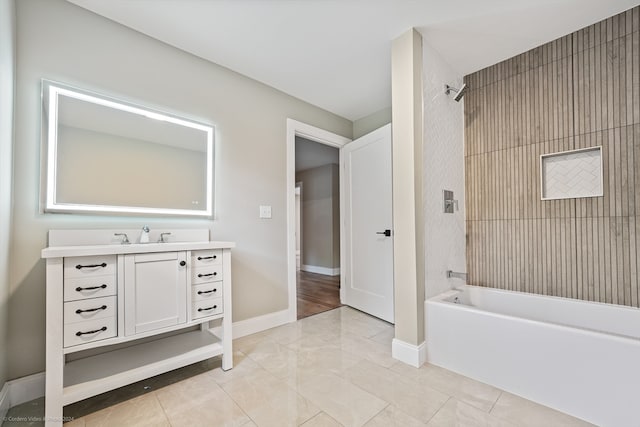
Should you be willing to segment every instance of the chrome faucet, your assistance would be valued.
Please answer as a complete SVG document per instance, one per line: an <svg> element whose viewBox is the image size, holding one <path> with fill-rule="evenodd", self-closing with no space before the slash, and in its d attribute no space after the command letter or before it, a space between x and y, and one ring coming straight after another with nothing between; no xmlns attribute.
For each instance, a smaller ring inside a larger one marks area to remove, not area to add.
<svg viewBox="0 0 640 427"><path fill-rule="evenodd" d="M130 242L128 237L126 233L114 233L114 236L123 236L121 240L121 244L129 244L132 242Z"/></svg>
<svg viewBox="0 0 640 427"><path fill-rule="evenodd" d="M169 236L173 233L169 232L165 232L160 234L160 238L158 239L158 243L166 243L165 236Z"/></svg>
<svg viewBox="0 0 640 427"><path fill-rule="evenodd" d="M142 230L139 241L141 243L149 243L149 233L150 229L148 225L144 225L142 228Z"/></svg>

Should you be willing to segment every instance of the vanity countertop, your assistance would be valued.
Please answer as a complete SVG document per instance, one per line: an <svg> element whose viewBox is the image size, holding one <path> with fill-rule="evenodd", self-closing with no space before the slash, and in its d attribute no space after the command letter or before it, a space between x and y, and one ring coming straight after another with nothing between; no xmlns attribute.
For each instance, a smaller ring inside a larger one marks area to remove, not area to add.
<svg viewBox="0 0 640 427"><path fill-rule="evenodd" d="M43 249L41 253L41 258L55 258L75 256L109 255L114 254L128 254L158 252L193 250L222 249L235 247L235 242L217 241L188 241L186 242L152 243L142 244L117 244L95 245L71 246L53 246Z"/></svg>

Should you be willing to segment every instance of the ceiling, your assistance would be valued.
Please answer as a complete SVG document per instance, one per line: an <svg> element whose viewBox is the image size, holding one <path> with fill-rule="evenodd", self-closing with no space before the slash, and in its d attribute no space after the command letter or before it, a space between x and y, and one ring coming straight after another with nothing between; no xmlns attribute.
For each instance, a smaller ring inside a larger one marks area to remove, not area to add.
<svg viewBox="0 0 640 427"><path fill-rule="evenodd" d="M264 83L352 121L391 106L391 41L413 26L420 31L425 41L440 53L457 74L452 80L520 53L635 6L639 0L189 0L66 0L152 37Z"/></svg>

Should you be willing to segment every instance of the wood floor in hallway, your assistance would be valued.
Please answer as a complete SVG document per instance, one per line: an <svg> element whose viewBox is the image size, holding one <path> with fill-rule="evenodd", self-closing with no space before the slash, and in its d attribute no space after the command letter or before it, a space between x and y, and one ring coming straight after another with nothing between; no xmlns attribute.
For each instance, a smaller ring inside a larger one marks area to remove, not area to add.
<svg viewBox="0 0 640 427"><path fill-rule="evenodd" d="M297 271L297 318L301 319L319 313L336 308L341 306L340 299L340 276L330 276L313 273Z"/></svg>

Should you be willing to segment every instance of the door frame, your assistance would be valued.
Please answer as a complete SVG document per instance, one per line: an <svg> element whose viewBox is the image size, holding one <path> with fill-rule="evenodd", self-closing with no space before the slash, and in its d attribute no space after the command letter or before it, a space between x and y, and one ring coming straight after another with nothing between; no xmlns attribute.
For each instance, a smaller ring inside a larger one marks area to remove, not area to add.
<svg viewBox="0 0 640 427"><path fill-rule="evenodd" d="M303 238L302 231L302 197L303 191L302 186L303 182L295 182L294 188L295 194L294 200L295 204L295 223L296 231L295 229L296 237L296 273L301 270L302 264L302 258L303 254L302 247ZM300 266L298 266L298 254L300 257ZM298 248L298 239L300 243ZM296 202L295 199L300 199Z"/></svg>
<svg viewBox="0 0 640 427"><path fill-rule="evenodd" d="M287 237L287 261L288 295L288 321L293 322L297 321L296 257L295 231L295 137L299 136L312 141L338 148L339 154L340 220L340 279L343 284L346 269L344 247L344 202L343 179L344 162L342 148L353 140L308 124L287 118L286 125L287 130L286 137L286 165L287 171L286 175ZM343 299L343 286L341 286L340 294L341 302Z"/></svg>

